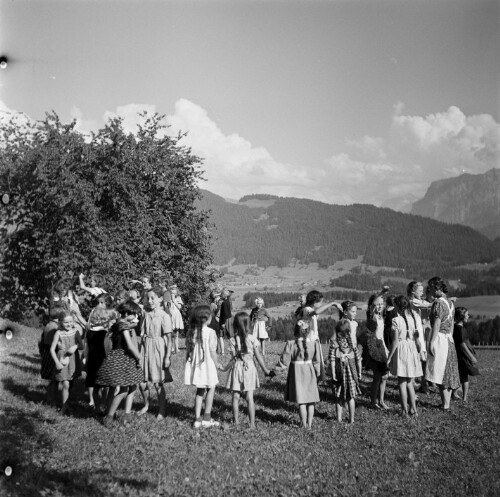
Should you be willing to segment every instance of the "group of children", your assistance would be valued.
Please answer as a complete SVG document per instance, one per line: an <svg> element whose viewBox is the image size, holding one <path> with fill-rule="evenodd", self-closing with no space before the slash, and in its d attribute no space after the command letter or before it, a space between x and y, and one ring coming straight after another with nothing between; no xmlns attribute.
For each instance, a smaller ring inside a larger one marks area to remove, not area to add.
<svg viewBox="0 0 500 497"><path fill-rule="evenodd" d="M324 303L323 294L314 290L300 298L300 305L295 314L297 321L294 340L288 341L275 368L268 369L264 357L269 315L261 298L257 299L251 314L240 312L225 320L221 331L221 305L199 305L191 311L186 337L185 385L196 386L194 428L218 426L211 413L216 387L219 383L218 372L228 372L225 387L231 391L234 423L239 424L239 398L244 395L248 405L250 426L255 427L254 391L260 386L255 360L266 377L273 377L277 372L288 369L284 400L298 403L301 426L311 428L316 404L319 400L318 383L328 377L332 385L338 422L343 419L343 409L347 403L350 423L354 422L355 400L360 393L362 363L374 372L371 392L372 408L385 409L384 395L388 372L397 376L403 414L417 415L413 379L423 376L427 360L431 370L439 365L429 359L437 355L436 342L424 337L425 310L430 311L431 325L434 308L438 305L422 299L423 285L412 282L408 287L409 297L387 298L387 289L369 298L367 313L367 332L363 343L358 344L355 302ZM86 322L81 315L76 297L68 285L61 285L53 295L49 322L43 331L39 346L42 360L41 377L49 380L48 397L53 400L59 391L62 411L66 412L71 383L82 374L81 354L86 370L86 382L90 403L105 414L103 425L113 425L117 408L125 399L125 412L121 419L131 419L134 396L139 387L144 405L136 414L141 415L150 409L150 384L155 387L158 397L158 420L164 419L167 411L165 384L174 381L170 372L171 355L180 348L173 334L184 328L181 310L182 302L174 285L169 288L151 285L149 278L140 280L142 287L119 293L114 300L102 289L93 284L87 288L81 274L79 286L93 298L93 307ZM458 307L456 314L462 316L456 324L459 328L461 362L455 358L457 373L459 366L465 402L468 394L468 375L479 373L469 366L475 364L475 356L466 335L467 312ZM324 360L318 332L318 316L335 305L340 317L330 344L328 359ZM225 365L220 361L220 339L230 324L230 359ZM441 379L442 390L457 389L452 366L444 364L445 380ZM447 320L441 318L438 328ZM446 359L452 356L449 347Z"/></svg>

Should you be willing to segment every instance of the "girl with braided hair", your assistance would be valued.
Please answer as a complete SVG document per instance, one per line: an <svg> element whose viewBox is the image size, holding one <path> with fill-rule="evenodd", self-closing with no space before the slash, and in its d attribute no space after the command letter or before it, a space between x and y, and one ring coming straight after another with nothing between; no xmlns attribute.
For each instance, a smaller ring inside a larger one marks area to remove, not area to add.
<svg viewBox="0 0 500 497"><path fill-rule="evenodd" d="M329 366L331 369L333 389L338 423L343 420L343 409L347 401L349 412L349 423L354 423L355 403L355 399L357 395L361 394L359 383L361 376L361 357L356 346L353 344L351 336L351 325L348 319L341 319L337 324L334 337L332 338L329 353Z"/></svg>
<svg viewBox="0 0 500 497"><path fill-rule="evenodd" d="M318 340L310 340L308 337L310 331L308 327L300 327L300 335L293 340L287 342L280 359L275 369L284 369L288 367L288 374L284 397L286 401L295 402L299 405L299 413L302 428L310 429L313 421L315 403L320 401L317 380L320 375L320 364L322 360L321 349L320 344Z"/></svg>
<svg viewBox="0 0 500 497"><path fill-rule="evenodd" d="M416 341L420 339L418 335L417 320L411 308L410 303L407 297L400 295L394 301L396 316L392 319L391 330L391 347L388 358L387 364L392 375L397 376L403 416L410 415L417 416L415 392L412 379L422 376L422 368ZM408 409L408 401L410 405Z"/></svg>

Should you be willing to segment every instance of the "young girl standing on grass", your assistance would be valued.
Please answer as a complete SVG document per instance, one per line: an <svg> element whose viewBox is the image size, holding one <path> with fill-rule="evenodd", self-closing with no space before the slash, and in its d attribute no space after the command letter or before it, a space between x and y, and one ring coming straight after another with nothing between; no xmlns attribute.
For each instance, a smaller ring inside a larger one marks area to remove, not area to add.
<svg viewBox="0 0 500 497"><path fill-rule="evenodd" d="M178 295L178 288L175 284L170 287L170 300L168 303L170 314L172 320L172 324L173 332L175 337L174 340L173 353L177 353L179 349L179 332L184 330L184 325L183 318L181 313L181 309L184 304L182 299L180 295Z"/></svg>
<svg viewBox="0 0 500 497"><path fill-rule="evenodd" d="M201 427L206 428L219 426L219 422L215 421L211 418L211 413L216 385L218 384L218 376L217 371L220 366L217 357L217 337L214 330L208 326L210 322L212 313L209 305L201 305L194 308L191 315L189 328L186 339L186 346L187 352L185 370L185 385L192 385L196 387L195 402L195 420L193 426L197 429ZM204 396L205 404L203 419L201 415Z"/></svg>
<svg viewBox="0 0 500 497"><path fill-rule="evenodd" d="M110 330L112 348L107 353L96 374L95 380L96 384L109 387L114 390L108 406L106 416L103 421L104 425L110 427L114 419L115 413L123 399L125 399L125 410L124 421L132 415L131 411L135 392L138 384L145 379L140 365L141 361L141 356L138 350L135 329L139 322L139 317L142 311L138 305L130 301L121 304L117 309L120 317Z"/></svg>
<svg viewBox="0 0 500 497"><path fill-rule="evenodd" d="M250 330L250 319L247 313L241 312L235 315L233 323L234 331L239 338L236 342L236 353L226 367L221 367L220 371L230 370L225 387L233 391L232 407L235 426L239 424L239 402L241 393L245 393L248 406L250 428L255 428L255 407L253 393L260 385L256 367L253 359L256 358L259 365L262 369L266 376L273 376L273 374L266 366L263 358L259 350L257 338Z"/></svg>
<svg viewBox="0 0 500 497"><path fill-rule="evenodd" d="M58 389L61 394L61 414L67 411L67 403L69 396L70 385L73 380L81 376L81 370L80 357L78 351L83 351L83 344L80 335L74 326L74 321L71 312L67 311L63 311L58 315L59 329L55 331L50 350L51 355L55 365L56 371L54 375L54 379L58 384Z"/></svg>
<svg viewBox="0 0 500 497"><path fill-rule="evenodd" d="M391 336L391 346L387 363L390 369L391 375L397 376L402 410L402 415L405 416L409 413L410 415L417 416L415 393L413 383L414 378L422 376L422 369L418 349L415 340L417 329L416 317L411 309L409 301L406 296L397 296L394 302L395 306L396 316L392 319Z"/></svg>
<svg viewBox="0 0 500 497"><path fill-rule="evenodd" d="M357 314L357 305L352 301L349 300L342 302L339 312L340 319L345 319L349 322L351 330L351 341L354 348L358 348L357 332L358 324L355 319Z"/></svg>
<svg viewBox="0 0 500 497"><path fill-rule="evenodd" d="M315 403L319 402L319 394L317 380L321 373L320 365L322 360L321 348L319 340L309 340L307 337L310 332L308 327L301 326L300 331L300 336L293 340L287 342L280 359L276 367L277 370L288 368L287 384L286 384L284 397L286 401L293 402L299 404L299 414L302 428L311 429L314 413Z"/></svg>
<svg viewBox="0 0 500 497"><path fill-rule="evenodd" d="M173 381L169 368L170 362L172 342L171 338L172 330L171 318L161 307L163 291L159 286L146 291L145 297L146 305L141 328L142 345L141 350L141 365L144 372L144 381L140 386L145 405L137 414L142 415L149 410L150 392L148 382L153 383L156 389L159 401L159 411L157 417L158 421L164 419L166 415L166 398L165 383Z"/></svg>
<svg viewBox="0 0 500 497"><path fill-rule="evenodd" d="M384 308L384 298L379 294L373 294L368 300L366 325L368 330L366 343L367 347L365 356L367 368L373 370L373 379L371 389L371 407L377 409L387 409L385 402L385 391L389 368L387 367L388 349L384 339L384 318L383 314Z"/></svg>
<svg viewBox="0 0 500 497"><path fill-rule="evenodd" d="M49 312L49 316L50 320L44 328L42 332L38 346L41 359L41 378L49 381L47 388L47 402L52 403L56 402L57 384L54 379L55 369L55 363L51 353L51 347L55 333L59 327L58 316L65 310L61 307L57 307L53 306Z"/></svg>
<svg viewBox="0 0 500 497"><path fill-rule="evenodd" d="M356 346L352 342L351 325L348 319L341 319L337 324L334 337L332 339L329 352L329 364L331 368L333 388L337 416L337 420L341 422L343 418L343 408L347 401L349 412L349 423L354 423L355 405L355 397L361 393L359 386L359 382L361 377L361 357Z"/></svg>
<svg viewBox="0 0 500 497"><path fill-rule="evenodd" d="M252 310L250 315L250 319L252 324L253 331L252 332L255 337L260 343L262 354L265 357L265 343L269 338L267 331L267 325L270 319L270 316L268 312L264 307L264 301L261 297L255 298L255 306Z"/></svg>
<svg viewBox="0 0 500 497"><path fill-rule="evenodd" d="M477 361L474 349L470 342L466 324L470 318L466 307L457 307L455 310L454 323L454 328L453 337L457 354L460 382L462 386L463 395L462 399L464 403L468 401L469 387L469 376L480 375L477 365Z"/></svg>

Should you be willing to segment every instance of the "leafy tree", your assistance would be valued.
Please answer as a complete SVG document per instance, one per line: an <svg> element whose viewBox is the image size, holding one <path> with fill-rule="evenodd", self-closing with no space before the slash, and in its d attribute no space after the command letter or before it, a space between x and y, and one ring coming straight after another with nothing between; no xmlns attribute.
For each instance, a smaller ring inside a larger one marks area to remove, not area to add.
<svg viewBox="0 0 500 497"><path fill-rule="evenodd" d="M206 291L208 280L205 269L211 261L208 213L195 207L195 202L200 196L196 182L201 178L200 159L179 143L184 135L168 136L161 115L144 116L136 135L125 133L121 118L110 119L103 128L87 137L75 130L75 122L63 124L54 112L41 121L20 127L12 120L3 127L0 137L0 191L9 193L9 202L1 207L1 222L0 311L9 317L19 319L34 311L46 309L50 287L56 280L69 274L96 272L103 276L105 289L119 289L125 279L147 273L157 273L178 284L188 298Z"/></svg>

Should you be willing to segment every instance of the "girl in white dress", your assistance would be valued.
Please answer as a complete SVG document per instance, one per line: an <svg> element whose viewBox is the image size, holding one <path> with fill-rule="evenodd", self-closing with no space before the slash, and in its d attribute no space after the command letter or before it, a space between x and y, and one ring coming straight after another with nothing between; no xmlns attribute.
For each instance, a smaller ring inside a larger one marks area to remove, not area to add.
<svg viewBox="0 0 500 497"><path fill-rule="evenodd" d="M270 320L270 316L268 312L264 307L264 301L261 297L255 298L255 306L252 310L250 316L250 320L252 324L253 336L260 342L262 354L265 355L265 341L269 339L269 336L267 331L267 327Z"/></svg>
<svg viewBox="0 0 500 497"><path fill-rule="evenodd" d="M408 414L408 399L410 404L409 414L417 416L415 393L412 379L418 377L422 376L422 369L418 350L420 343L415 341L417 330L416 316L411 309L409 301L407 297L401 295L395 298L395 304L396 316L392 319L391 334L391 346L387 363L392 375L397 376L403 416Z"/></svg>
<svg viewBox="0 0 500 497"><path fill-rule="evenodd" d="M184 304L182 299L180 295L178 295L178 288L175 284L170 287L170 299L168 303L169 310L171 317L174 336L174 345L173 352L177 353L179 349L179 331L184 330L184 325L183 318L181 313L181 309Z"/></svg>
<svg viewBox="0 0 500 497"><path fill-rule="evenodd" d="M219 383L217 370L221 367L218 362L217 355L217 337L214 330L208 326L210 322L212 313L209 305L201 305L194 308L191 315L186 341L187 352L185 370L185 384L196 386L195 405L195 415L194 428L219 426L219 422L215 421L211 418L211 413L216 384ZM204 397L205 397L205 406L203 419L201 415Z"/></svg>

